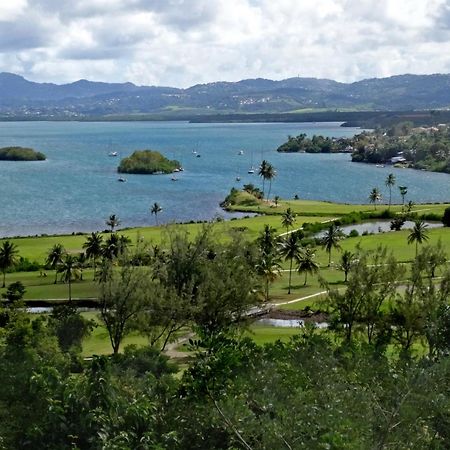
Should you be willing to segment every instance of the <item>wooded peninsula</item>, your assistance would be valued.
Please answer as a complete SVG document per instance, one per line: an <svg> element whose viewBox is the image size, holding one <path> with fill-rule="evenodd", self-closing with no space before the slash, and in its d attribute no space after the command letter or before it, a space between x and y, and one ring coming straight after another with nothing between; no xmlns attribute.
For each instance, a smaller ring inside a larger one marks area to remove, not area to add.
<svg viewBox="0 0 450 450"><path fill-rule="evenodd" d="M450 127L444 124L430 127L417 127L413 128L411 123L405 122L393 126L387 129L376 129L372 131L364 131L351 138L333 138L315 135L310 139L303 133L296 137L289 136L287 141L276 150L282 152L330 153L347 152L352 154L352 161L379 164L392 164L396 166L439 172L450 173Z"/></svg>

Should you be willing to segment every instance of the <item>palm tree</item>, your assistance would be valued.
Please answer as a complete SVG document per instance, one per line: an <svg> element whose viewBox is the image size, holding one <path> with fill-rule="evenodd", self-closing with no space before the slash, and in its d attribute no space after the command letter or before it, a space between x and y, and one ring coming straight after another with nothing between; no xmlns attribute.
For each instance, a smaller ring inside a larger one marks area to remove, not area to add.
<svg viewBox="0 0 450 450"><path fill-rule="evenodd" d="M86 257L92 259L93 263L94 275L94 282L96 277L96 264L97 258L102 255L102 250L103 238L101 234L97 232L93 232L87 239L85 243L84 242L83 247L86 253Z"/></svg>
<svg viewBox="0 0 450 450"><path fill-rule="evenodd" d="M72 255L66 254L59 267L58 272L62 273L61 278L63 282L68 283L69 293L69 302L72 298L71 285L73 280L79 278L78 264L77 257Z"/></svg>
<svg viewBox="0 0 450 450"><path fill-rule="evenodd" d="M262 253L258 263L256 266L256 270L257 274L263 278L264 282L264 296L266 301L270 300L269 299L269 291L270 283L274 282L281 274L281 268L279 256L274 253Z"/></svg>
<svg viewBox="0 0 450 450"><path fill-rule="evenodd" d="M281 241L280 246L280 256L284 257L285 261L290 260L289 274L288 293L289 295L291 292L291 281L292 273L293 259L298 260L301 252L301 234L294 232L289 234Z"/></svg>
<svg viewBox="0 0 450 450"><path fill-rule="evenodd" d="M16 245L7 240L3 242L0 248L0 267L3 273L3 283L2 287L4 288L6 286L5 282L6 274L6 270L12 266L16 263L17 259L18 250Z"/></svg>
<svg viewBox="0 0 450 450"><path fill-rule="evenodd" d="M155 216L155 220L157 226L158 224L158 219L157 217L158 213L162 211L162 208L156 201L152 206L150 210L152 215L154 214Z"/></svg>
<svg viewBox="0 0 450 450"><path fill-rule="evenodd" d="M58 283L57 282L57 278L58 272L57 270L58 266L62 261L63 257L66 253L65 249L62 244L54 244L52 248L49 251L47 255L46 261L46 265L50 267L53 270L55 270L55 277L54 284Z"/></svg>
<svg viewBox="0 0 450 450"><path fill-rule="evenodd" d="M277 242L276 229L266 224L257 239L256 242L261 254L271 254L275 253Z"/></svg>
<svg viewBox="0 0 450 450"><path fill-rule="evenodd" d="M262 177L263 181L263 187L262 192L263 198L264 200L265 184L266 177L267 171L267 169L270 164L267 160L263 160L258 170L258 175Z"/></svg>
<svg viewBox="0 0 450 450"><path fill-rule="evenodd" d="M369 201L374 204L374 209L376 209L376 203L380 201L381 201L382 196L377 187L374 187L370 193L369 196Z"/></svg>
<svg viewBox="0 0 450 450"><path fill-rule="evenodd" d="M404 205L405 201L405 197L408 191L407 187L405 186L399 186L400 196L401 194L402 200L402 205Z"/></svg>
<svg viewBox="0 0 450 450"><path fill-rule="evenodd" d="M298 261L298 267L297 269L299 273L305 272L305 277L304 286L306 286L308 273L312 275L313 274L318 272L319 268L318 264L315 261L315 254L312 248L306 247L299 256Z"/></svg>
<svg viewBox="0 0 450 450"><path fill-rule="evenodd" d="M290 207L288 207L285 213L282 214L281 219L282 226L286 228L287 233L289 232L289 228L292 227L295 222L295 218L296 216L295 214Z"/></svg>
<svg viewBox="0 0 450 450"><path fill-rule="evenodd" d="M275 177L276 175L276 171L273 165L269 163L266 172L266 179L269 180L269 189L267 198L269 201L271 191L272 181Z"/></svg>
<svg viewBox="0 0 450 450"><path fill-rule="evenodd" d="M391 206L392 187L395 185L396 181L394 174L390 173L387 177L385 181L385 185L389 188L389 210Z"/></svg>
<svg viewBox="0 0 450 450"><path fill-rule="evenodd" d="M322 239L321 244L325 249L329 256L328 267L332 266L331 265L331 252L332 248L340 249L339 240L343 238L343 233L341 229L333 222L332 222Z"/></svg>
<svg viewBox="0 0 450 450"><path fill-rule="evenodd" d="M344 272L345 276L344 283L347 283L348 279L348 274L351 269L351 268L355 262L355 254L347 250L345 250L341 256L340 269Z"/></svg>
<svg viewBox="0 0 450 450"><path fill-rule="evenodd" d="M424 221L420 220L416 220L413 228L407 239L408 244L416 243L416 249L415 254L417 258L418 251L418 244L421 244L429 239L427 229L428 225Z"/></svg>
<svg viewBox="0 0 450 450"><path fill-rule="evenodd" d="M275 195L274 198L275 206L278 206L278 201L279 203L280 197L277 195Z"/></svg>
<svg viewBox="0 0 450 450"><path fill-rule="evenodd" d="M120 225L120 221L118 217L114 214L111 214L106 222L106 225L110 227L111 231L111 233L114 233L114 229L118 226Z"/></svg>

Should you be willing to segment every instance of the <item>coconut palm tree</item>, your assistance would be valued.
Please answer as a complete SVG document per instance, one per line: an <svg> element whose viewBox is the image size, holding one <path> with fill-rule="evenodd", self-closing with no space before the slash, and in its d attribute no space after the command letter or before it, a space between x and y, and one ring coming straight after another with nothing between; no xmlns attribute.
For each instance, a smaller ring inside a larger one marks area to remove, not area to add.
<svg viewBox="0 0 450 450"><path fill-rule="evenodd" d="M54 244L52 248L49 251L47 255L46 261L46 265L50 267L53 270L55 270L55 277L54 284L56 284L57 283L57 279L58 273L57 269L59 265L62 261L64 255L65 255L66 251L62 244Z"/></svg>
<svg viewBox="0 0 450 450"><path fill-rule="evenodd" d="M269 189L267 198L269 201L270 197L271 189L273 179L276 177L276 171L273 165L269 163L266 172L266 179L269 180Z"/></svg>
<svg viewBox="0 0 450 450"><path fill-rule="evenodd" d="M121 222L120 221L118 217L114 214L110 215L106 222L106 225L110 227L111 233L114 233L114 229L118 226L119 226Z"/></svg>
<svg viewBox="0 0 450 450"><path fill-rule="evenodd" d="M69 303L72 298L72 294L71 289L72 281L79 278L78 262L76 257L72 255L66 254L59 266L58 271L62 274L61 279L63 282L68 283L69 295Z"/></svg>
<svg viewBox="0 0 450 450"><path fill-rule="evenodd" d="M402 200L402 205L404 205L405 201L405 197L408 191L408 188L405 186L399 186L400 196L401 194Z"/></svg>
<svg viewBox="0 0 450 450"><path fill-rule="evenodd" d="M289 260L290 263L289 270L288 295L291 293L291 284L292 270L294 258L296 261L300 257L301 249L301 240L302 236L299 232L294 232L287 235L280 243L280 256L284 257L285 261Z"/></svg>
<svg viewBox="0 0 450 450"><path fill-rule="evenodd" d="M3 273L3 283L2 287L4 288L6 286L5 282L6 276L6 270L15 264L16 264L18 251L16 245L8 240L3 242L0 248L0 267Z"/></svg>
<svg viewBox="0 0 450 450"><path fill-rule="evenodd" d="M340 269L344 272L345 276L344 283L347 283L348 279L348 274L351 269L351 268L355 262L355 254L347 250L345 250L341 256L340 267Z"/></svg>
<svg viewBox="0 0 450 450"><path fill-rule="evenodd" d="M292 209L289 206L286 211L286 212L281 215L281 220L282 226L286 228L286 229L287 234L289 232L289 228L291 228L295 222L295 218L296 216Z"/></svg>
<svg viewBox="0 0 450 450"><path fill-rule="evenodd" d="M374 209L376 209L376 206L377 202L381 201L382 196L377 187L374 187L370 193L369 195L369 199L370 203L374 204Z"/></svg>
<svg viewBox="0 0 450 450"><path fill-rule="evenodd" d="M415 252L416 258L418 251L418 244L422 244L423 242L428 241L429 238L427 230L427 225L424 221L420 220L416 220L413 228L407 239L408 244L411 244L415 242L416 246Z"/></svg>
<svg viewBox="0 0 450 450"><path fill-rule="evenodd" d="M96 278L96 264L97 258L99 258L102 254L103 236L97 232L93 232L86 240L86 242L82 245L85 250L87 258L92 259L93 263L94 275L94 282Z"/></svg>
<svg viewBox="0 0 450 450"><path fill-rule="evenodd" d="M391 206L392 191L392 187L395 185L396 181L394 174L390 173L387 177L385 181L385 185L388 187L389 191L389 210Z"/></svg>
<svg viewBox="0 0 450 450"><path fill-rule="evenodd" d="M156 201L152 206L150 210L150 211L152 215L154 214L155 216L155 220L157 226L158 224L158 216L157 218L158 213L162 211L162 208Z"/></svg>
<svg viewBox="0 0 450 450"><path fill-rule="evenodd" d="M277 244L276 229L266 224L257 239L256 242L261 254L274 254L277 248Z"/></svg>
<svg viewBox="0 0 450 450"><path fill-rule="evenodd" d="M322 239L321 242L322 247L324 247L329 256L328 267L332 266L331 265L331 250L334 248L340 250L341 248L339 242L343 237L343 233L341 229L333 222L332 222Z"/></svg>
<svg viewBox="0 0 450 450"><path fill-rule="evenodd" d="M308 273L312 275L313 274L318 272L319 268L318 264L315 261L315 254L312 248L306 246L300 254L298 260L298 267L297 269L299 273L305 273L305 277L304 286L306 286Z"/></svg>
<svg viewBox="0 0 450 450"><path fill-rule="evenodd" d="M263 185L262 194L264 200L265 187L265 184L268 166L271 164L266 160L263 160L258 170L258 175L262 177L263 181Z"/></svg>
<svg viewBox="0 0 450 450"><path fill-rule="evenodd" d="M261 276L264 282L264 293L265 301L269 301L269 290L270 284L274 282L281 274L281 270L280 259L277 254L273 253L262 253L258 262L256 265L256 270L257 274Z"/></svg>

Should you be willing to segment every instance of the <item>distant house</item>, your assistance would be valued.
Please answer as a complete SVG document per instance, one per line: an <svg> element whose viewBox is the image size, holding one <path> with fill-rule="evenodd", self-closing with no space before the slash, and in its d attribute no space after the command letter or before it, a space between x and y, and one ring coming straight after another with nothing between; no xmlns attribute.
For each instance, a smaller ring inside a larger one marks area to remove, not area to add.
<svg viewBox="0 0 450 450"><path fill-rule="evenodd" d="M406 163L406 159L402 156L395 156L390 159L390 162L391 164Z"/></svg>

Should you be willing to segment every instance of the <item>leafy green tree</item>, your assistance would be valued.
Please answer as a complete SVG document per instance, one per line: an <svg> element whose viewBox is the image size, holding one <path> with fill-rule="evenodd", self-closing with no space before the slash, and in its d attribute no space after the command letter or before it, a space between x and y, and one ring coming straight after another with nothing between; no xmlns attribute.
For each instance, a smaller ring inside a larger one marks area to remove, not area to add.
<svg viewBox="0 0 450 450"><path fill-rule="evenodd" d="M113 214L109 216L109 217L106 221L106 225L111 228L110 229L111 233L114 233L115 228L119 226L121 222L116 214Z"/></svg>
<svg viewBox="0 0 450 450"><path fill-rule="evenodd" d="M3 283L2 287L4 288L6 285L5 280L6 282L6 271L10 268L16 264L17 260L18 251L16 245L8 240L2 242L2 244L0 247L0 267L3 273Z"/></svg>
<svg viewBox="0 0 450 450"><path fill-rule="evenodd" d="M405 186L399 186L400 196L401 194L402 200L402 205L406 204L405 203L405 198L407 194L408 190L409 189Z"/></svg>
<svg viewBox="0 0 450 450"><path fill-rule="evenodd" d="M297 269L299 273L305 273L305 277L304 286L306 286L308 273L312 275L313 274L318 272L319 267L315 260L315 253L311 247L305 247L297 259L298 265Z"/></svg>
<svg viewBox="0 0 450 450"><path fill-rule="evenodd" d="M100 310L100 319L104 324L109 336L114 355L118 353L124 337L135 328L134 322L138 314L143 312L148 302L148 297L151 292L149 285L151 278L145 268L133 266L124 260L119 268L110 272L109 276L105 280L99 279L100 292L99 296Z"/></svg>
<svg viewBox="0 0 450 450"><path fill-rule="evenodd" d="M329 256L328 261L328 267L332 266L331 265L331 252L333 248L340 250L341 248L339 241L344 237L342 230L333 222L332 222L325 234L321 240L321 244L325 249Z"/></svg>
<svg viewBox="0 0 450 450"><path fill-rule="evenodd" d="M416 245L415 255L417 256L418 252L418 244L422 244L422 243L427 241L429 238L427 230L427 225L424 221L420 220L416 220L413 228L407 239L408 244L412 244L415 243Z"/></svg>
<svg viewBox="0 0 450 450"><path fill-rule="evenodd" d="M282 257L284 257L285 261L289 261L289 271L288 294L292 293L291 292L291 285L293 262L294 260L298 261L301 251L301 240L303 236L300 232L293 232L285 236L280 242L280 253Z"/></svg>
<svg viewBox="0 0 450 450"><path fill-rule="evenodd" d="M61 350L66 352L75 347L76 351L81 351L81 347L83 339L90 335L96 322L85 319L80 313L79 313L74 305L69 304L67 305L58 305L54 306L49 321L49 325L57 337Z"/></svg>
<svg viewBox="0 0 450 450"><path fill-rule="evenodd" d="M86 240L86 242L82 245L86 253L86 257L92 260L93 264L94 276L94 282L96 275L96 263L98 258L102 256L103 248L102 250L103 244L103 236L97 232L93 232Z"/></svg>
<svg viewBox="0 0 450 450"><path fill-rule="evenodd" d="M296 215L290 207L288 207L286 211L281 215L281 222L282 226L286 228L286 233L288 233L290 228L294 225Z"/></svg>
<svg viewBox="0 0 450 450"><path fill-rule="evenodd" d="M385 185L388 187L389 191L389 210L391 206L392 192L392 187L395 185L396 181L394 174L390 173L387 177L385 181Z"/></svg>
<svg viewBox="0 0 450 450"><path fill-rule="evenodd" d="M374 187L370 193L369 196L369 201L374 205L374 209L376 209L376 206L377 202L380 202L382 197L380 191L379 193L379 189L376 187Z"/></svg>
<svg viewBox="0 0 450 450"><path fill-rule="evenodd" d="M53 246L49 251L47 255L46 261L46 265L50 267L53 270L55 270L55 277L54 284L58 283L57 282L58 270L58 266L61 264L66 253L66 251L62 244L58 244L53 244Z"/></svg>
<svg viewBox="0 0 450 450"><path fill-rule="evenodd" d="M275 206L279 206L278 205L280 198L278 195L275 195L274 198Z"/></svg>
<svg viewBox="0 0 450 450"><path fill-rule="evenodd" d="M8 285L6 293L2 294L2 297L6 299L11 303L16 302L22 300L26 291L25 287L21 281L17 281Z"/></svg>
<svg viewBox="0 0 450 450"><path fill-rule="evenodd" d="M57 269L60 274L61 272L61 279L63 282L68 284L68 295L69 303L72 299L72 282L75 280L80 278L80 275L78 259L74 255L66 254Z"/></svg>
<svg viewBox="0 0 450 450"><path fill-rule="evenodd" d="M445 227L450 227L450 207L447 207L444 211L444 216L443 214L442 222Z"/></svg>
<svg viewBox="0 0 450 450"><path fill-rule="evenodd" d="M158 224L158 213L162 211L162 208L156 201L152 206L150 210L150 211L152 215L154 214L155 216L155 220L157 226Z"/></svg>

